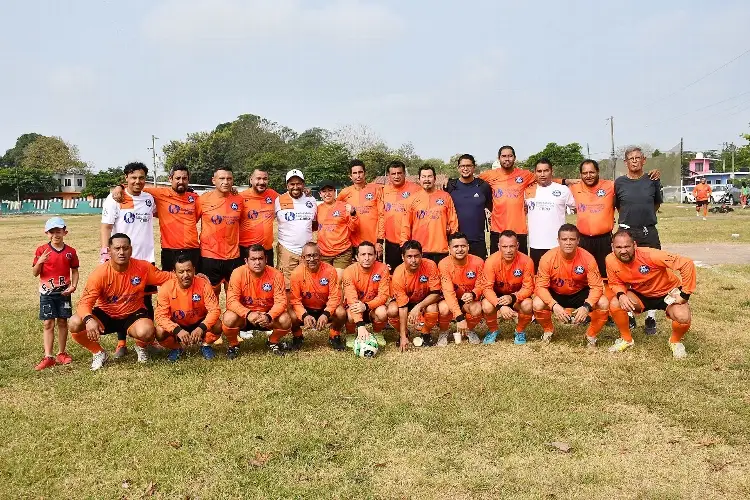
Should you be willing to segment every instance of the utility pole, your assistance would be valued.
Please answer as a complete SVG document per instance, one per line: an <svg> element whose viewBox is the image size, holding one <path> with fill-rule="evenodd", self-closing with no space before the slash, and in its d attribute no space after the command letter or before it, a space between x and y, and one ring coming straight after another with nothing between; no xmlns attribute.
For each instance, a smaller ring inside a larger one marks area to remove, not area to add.
<svg viewBox="0 0 750 500"><path fill-rule="evenodd" d="M683 164L684 142L683 137L681 137L680 141L679 164L680 188L678 198L678 203L683 203L683 193L682 195L683 187L683 169L682 171Z"/></svg>
<svg viewBox="0 0 750 500"><path fill-rule="evenodd" d="M146 149L150 149L152 152L153 169L154 181L154 185L156 188L157 184L157 167L156 162L155 141L159 138L152 134L152 147Z"/></svg>
<svg viewBox="0 0 750 500"><path fill-rule="evenodd" d="M735 170L735 154L736 146L732 142L730 146L731 148L731 170L734 174Z"/></svg>
<svg viewBox="0 0 750 500"><path fill-rule="evenodd" d="M590 151L589 143L586 144L587 152L587 156L585 156L589 159L591 158Z"/></svg>
<svg viewBox="0 0 750 500"><path fill-rule="evenodd" d="M724 153L726 151L728 144L725 142L720 144L722 148L721 152L722 164L722 171L725 172L726 170L726 157Z"/></svg>
<svg viewBox="0 0 750 500"><path fill-rule="evenodd" d="M616 173L616 162L617 160L615 152L614 131L614 118L615 117L611 116L606 120L610 122L611 144L611 152L612 174L612 179L614 180Z"/></svg>

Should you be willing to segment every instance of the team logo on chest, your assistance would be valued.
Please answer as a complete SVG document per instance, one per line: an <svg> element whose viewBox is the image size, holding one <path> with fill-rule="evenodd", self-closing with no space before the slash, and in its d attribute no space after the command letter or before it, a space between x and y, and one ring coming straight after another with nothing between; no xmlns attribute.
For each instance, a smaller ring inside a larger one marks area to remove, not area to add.
<svg viewBox="0 0 750 500"><path fill-rule="evenodd" d="M599 197L604 197L606 193L604 189L599 189L598 191L597 189L596 196Z"/></svg>
<svg viewBox="0 0 750 500"><path fill-rule="evenodd" d="M325 286L326 286L329 284L329 280L326 278L324 277L319 280L320 285Z"/></svg>
<svg viewBox="0 0 750 500"><path fill-rule="evenodd" d="M517 176L515 179L515 182L518 184L522 184L523 182L523 178L521 176Z"/></svg>
<svg viewBox="0 0 750 500"><path fill-rule="evenodd" d="M273 201L271 197L266 197L265 199L265 203L268 204L274 203L273 202Z"/></svg>
<svg viewBox="0 0 750 500"><path fill-rule="evenodd" d="M557 190L553 190L555 191L552 191L552 195L556 197L562 196L561 195L561 191Z"/></svg>
<svg viewBox="0 0 750 500"><path fill-rule="evenodd" d="M195 199L192 195L189 195L187 198L188 203L194 203Z"/></svg>
<svg viewBox="0 0 750 500"><path fill-rule="evenodd" d="M152 205L152 201L147 199L146 201L145 199L145 204L149 207L153 206Z"/></svg>
<svg viewBox="0 0 750 500"><path fill-rule="evenodd" d="M522 270L520 269L515 269L513 272L513 276L516 277L521 277L522 275Z"/></svg>
<svg viewBox="0 0 750 500"><path fill-rule="evenodd" d="M419 282L422 283L427 283L428 281L428 277L425 275L421 275L419 278Z"/></svg>
<svg viewBox="0 0 750 500"><path fill-rule="evenodd" d="M649 266L645 265L641 265L639 268L639 272L644 275L649 273L650 269Z"/></svg>
<svg viewBox="0 0 750 500"><path fill-rule="evenodd" d="M126 214L125 212L123 219L125 222L129 224L134 222L135 220L135 214L132 212L127 212Z"/></svg>
<svg viewBox="0 0 750 500"><path fill-rule="evenodd" d="M333 212L332 216L335 217L340 217L340 212L337 210Z"/></svg>
<svg viewBox="0 0 750 500"><path fill-rule="evenodd" d="M535 206L535 202L531 200L528 200L526 203L527 206L529 210L534 210Z"/></svg>
<svg viewBox="0 0 750 500"><path fill-rule="evenodd" d="M271 283L264 283L262 286L262 290L266 292L270 292L272 290L272 286Z"/></svg>
<svg viewBox="0 0 750 500"><path fill-rule="evenodd" d="M382 280L381 275L376 273L372 277L372 281L374 282L378 282Z"/></svg>
<svg viewBox="0 0 750 500"><path fill-rule="evenodd" d="M193 302L197 302L201 300L201 296L198 294L196 293L192 295L192 300Z"/></svg>
<svg viewBox="0 0 750 500"><path fill-rule="evenodd" d="M410 192L406 191L404 192L403 192L401 196L405 199L409 197L410 196Z"/></svg>
<svg viewBox="0 0 750 500"><path fill-rule="evenodd" d="M444 199L440 198L439 197L436 201L436 204L441 206L445 204L445 203Z"/></svg>
<svg viewBox="0 0 750 500"><path fill-rule="evenodd" d="M574 270L574 273L578 275L582 275L584 272L584 267L580 265L578 266L576 266Z"/></svg>
<svg viewBox="0 0 750 500"><path fill-rule="evenodd" d="M313 208L313 202L311 201L307 201L305 204L306 207L310 209Z"/></svg>
<svg viewBox="0 0 750 500"><path fill-rule="evenodd" d="M469 271L466 273L466 277L469 279L475 279L476 277L476 273L473 271Z"/></svg>
<svg viewBox="0 0 750 500"><path fill-rule="evenodd" d="M140 284L141 282L141 278L137 276L133 276L130 281L133 286L136 286Z"/></svg>
<svg viewBox="0 0 750 500"><path fill-rule="evenodd" d="M67 260L72 260L72 253L68 252L65 256Z"/></svg>
<svg viewBox="0 0 750 500"><path fill-rule="evenodd" d="M233 202L234 203L231 203L230 207L232 210L237 211L239 208L237 203Z"/></svg>
<svg viewBox="0 0 750 500"><path fill-rule="evenodd" d="M374 198L374 194L372 193L368 193L365 195L365 199L368 200L373 200Z"/></svg>

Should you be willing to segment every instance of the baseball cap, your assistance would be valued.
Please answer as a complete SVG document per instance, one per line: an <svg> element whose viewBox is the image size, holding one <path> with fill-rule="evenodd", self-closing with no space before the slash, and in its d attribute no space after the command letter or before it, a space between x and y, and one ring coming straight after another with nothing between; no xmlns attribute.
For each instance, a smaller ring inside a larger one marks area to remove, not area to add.
<svg viewBox="0 0 750 500"><path fill-rule="evenodd" d="M65 228L66 224L64 220L60 217L54 217L47 220L45 224L45 233L55 228Z"/></svg>
<svg viewBox="0 0 750 500"><path fill-rule="evenodd" d="M321 190L327 187L331 187L335 189L336 187L333 181L329 180L322 180L319 184L319 189Z"/></svg>
<svg viewBox="0 0 750 500"><path fill-rule="evenodd" d="M298 177L302 180L304 181L304 176L302 172L298 169L293 169L286 173L286 179L287 183L292 177Z"/></svg>

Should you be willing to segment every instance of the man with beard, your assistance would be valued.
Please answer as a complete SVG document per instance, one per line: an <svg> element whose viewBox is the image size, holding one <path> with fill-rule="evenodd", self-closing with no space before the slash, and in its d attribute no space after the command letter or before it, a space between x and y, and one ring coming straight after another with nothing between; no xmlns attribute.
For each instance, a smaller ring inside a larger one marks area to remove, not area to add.
<svg viewBox="0 0 750 500"><path fill-rule="evenodd" d="M255 244L261 244L265 250L267 263L272 266L274 262L274 252L273 248L274 234L275 202L279 195L276 191L268 187L268 172L255 168L249 179L250 188L238 194L244 199L244 214L240 228L239 244L240 248L240 255L243 259L247 258L249 247Z"/></svg>
<svg viewBox="0 0 750 500"><path fill-rule="evenodd" d="M375 183L366 183L366 166L361 160L353 159L350 163L350 178L353 184L341 190L338 195L337 199L354 207L359 217L356 231L351 232L351 243L353 251L363 240L375 242L377 259L381 261L383 253L384 231L384 223L383 186Z"/></svg>
<svg viewBox="0 0 750 500"><path fill-rule="evenodd" d="M400 247L402 226L407 222L407 212L410 202L410 197L422 190L419 185L406 181L406 168L403 162L397 160L390 163L388 167L388 182L383 189L384 214L385 262L391 272L402 263L402 259Z"/></svg>
<svg viewBox="0 0 750 500"><path fill-rule="evenodd" d="M476 166L474 157L470 154L463 154L458 159L458 167L459 177L455 179L449 179L445 191L450 194L454 204L458 220L458 231L466 234L469 241L469 253L477 256L483 259L487 259L487 248L485 236L486 216L486 211L492 212L493 203L492 192L489 184L480 178L475 176Z"/></svg>
<svg viewBox="0 0 750 500"><path fill-rule="evenodd" d="M278 268L283 274L287 290L289 290L291 272L299 265L302 249L306 243L312 240L312 232L317 229L317 203L314 198L305 194L305 183L303 173L297 169L292 169L286 175L287 192L279 196L275 202L275 213L278 226L277 246Z"/></svg>

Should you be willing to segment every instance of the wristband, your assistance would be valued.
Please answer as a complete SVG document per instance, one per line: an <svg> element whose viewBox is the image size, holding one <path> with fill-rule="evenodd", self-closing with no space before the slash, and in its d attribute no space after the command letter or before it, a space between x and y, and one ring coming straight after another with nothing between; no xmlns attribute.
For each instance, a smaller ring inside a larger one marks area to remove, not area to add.
<svg viewBox="0 0 750 500"><path fill-rule="evenodd" d="M623 292L618 292L617 291L616 296L618 299L622 296L626 294Z"/></svg>
<svg viewBox="0 0 750 500"><path fill-rule="evenodd" d="M455 319L457 323L465 320L465 315L463 314L460 315L455 318Z"/></svg>
<svg viewBox="0 0 750 500"><path fill-rule="evenodd" d="M513 307L517 301L517 296L516 298L515 294L510 294L511 300L511 304L510 302L509 307Z"/></svg>
<svg viewBox="0 0 750 500"><path fill-rule="evenodd" d="M473 291L471 292L467 292L470 293L472 296L472 300L475 301L476 301L476 295Z"/></svg>
<svg viewBox="0 0 750 500"><path fill-rule="evenodd" d="M590 303L586 302L584 302L583 306L589 313L591 312L593 308Z"/></svg>
<svg viewBox="0 0 750 500"><path fill-rule="evenodd" d="M681 290L680 291L680 297L686 301L688 301L691 295Z"/></svg>
<svg viewBox="0 0 750 500"><path fill-rule="evenodd" d="M504 306L498 303L495 307L496 311L500 311L500 309Z"/></svg>
<svg viewBox="0 0 750 500"><path fill-rule="evenodd" d="M300 320L304 322L305 318L311 315L308 314L310 313L305 312L300 319Z"/></svg>
<svg viewBox="0 0 750 500"><path fill-rule="evenodd" d="M201 322L198 326L198 327L202 329L204 335L207 333L208 329L208 328L205 324Z"/></svg>
<svg viewBox="0 0 750 500"><path fill-rule="evenodd" d="M88 321L88 320L92 319L96 319L93 315L89 314L83 318L84 326L85 326Z"/></svg>
<svg viewBox="0 0 750 500"><path fill-rule="evenodd" d="M368 315L369 315L370 309L369 305L367 303L363 302L363 303L365 307L365 311L362 313L364 318L365 317Z"/></svg>
<svg viewBox="0 0 750 500"><path fill-rule="evenodd" d="M330 322L331 315L332 314L328 311L323 311L322 315L325 316Z"/></svg>
<svg viewBox="0 0 750 500"><path fill-rule="evenodd" d="M181 329L183 328L179 325L178 325L173 329L172 333L176 338Z"/></svg>
<svg viewBox="0 0 750 500"><path fill-rule="evenodd" d="M556 305L558 305L557 301L556 303L555 301L552 305L551 307L550 305L550 310L552 311Z"/></svg>
<svg viewBox="0 0 750 500"><path fill-rule="evenodd" d="M263 314L268 318L268 322L271 323L273 322L273 319L271 315L267 313Z"/></svg>

